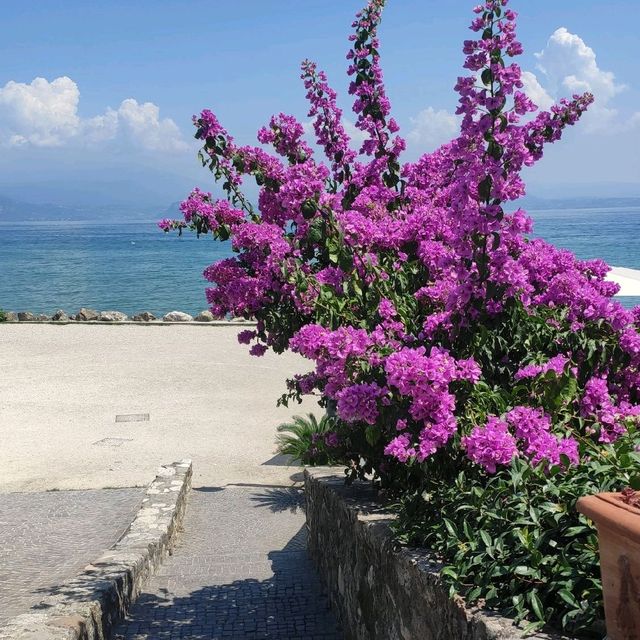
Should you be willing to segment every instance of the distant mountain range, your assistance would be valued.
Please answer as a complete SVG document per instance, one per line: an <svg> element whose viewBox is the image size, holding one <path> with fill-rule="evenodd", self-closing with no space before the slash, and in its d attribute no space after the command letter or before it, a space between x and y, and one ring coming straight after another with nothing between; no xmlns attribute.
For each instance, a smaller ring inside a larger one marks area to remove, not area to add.
<svg viewBox="0 0 640 640"><path fill-rule="evenodd" d="M526 196L513 204L529 210L577 209L621 208L632 207L636 208L640 207L640 197L580 197L558 198L541 198L533 196Z"/></svg>
<svg viewBox="0 0 640 640"><path fill-rule="evenodd" d="M63 221L88 221L97 222L102 221L106 223L147 220L154 220L161 216L157 209L149 208L145 210L140 207L129 207L118 205L96 205L74 206L54 204L30 203L8 198L0 195L0 222L40 222Z"/></svg>
<svg viewBox="0 0 640 640"><path fill-rule="evenodd" d="M0 222L41 222L64 221L83 221L113 223L149 220L156 220L163 217L176 218L180 217L179 202L175 202L167 207L130 207L119 205L98 205L74 206L23 202L0 195ZM543 198L528 196L513 204L530 210L575 209L589 209L635 207L640 209L640 197L599 197Z"/></svg>

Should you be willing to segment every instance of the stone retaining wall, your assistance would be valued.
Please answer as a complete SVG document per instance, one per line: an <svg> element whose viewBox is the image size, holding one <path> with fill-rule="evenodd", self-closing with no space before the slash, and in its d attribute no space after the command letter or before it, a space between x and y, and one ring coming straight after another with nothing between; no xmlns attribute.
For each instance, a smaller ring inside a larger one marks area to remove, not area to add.
<svg viewBox="0 0 640 640"><path fill-rule="evenodd" d="M44 598L34 611L16 617L0 629L0 640L102 640L110 638L115 624L121 619L140 592L146 581L155 571L172 546L182 521L191 484L192 466L189 459L161 467L158 475L148 488L139 511L130 527L121 539L80 574L56 589L56 594Z"/></svg>
<svg viewBox="0 0 640 640"><path fill-rule="evenodd" d="M371 487L363 483L346 488L341 470L326 468L305 469L306 512L309 535L309 551L327 587L331 604L342 624L347 640L519 640L525 637L508 619L480 610L467 609L461 598L449 598L447 589L439 580L439 567L424 549L394 548L389 525L394 515L376 502ZM539 640L562 640L559 635L535 634L526 637Z"/></svg>

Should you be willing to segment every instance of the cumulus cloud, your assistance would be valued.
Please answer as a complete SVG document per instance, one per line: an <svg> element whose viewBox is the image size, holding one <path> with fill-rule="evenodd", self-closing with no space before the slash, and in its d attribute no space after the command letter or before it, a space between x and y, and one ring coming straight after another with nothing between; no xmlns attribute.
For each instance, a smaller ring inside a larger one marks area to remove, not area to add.
<svg viewBox="0 0 640 640"><path fill-rule="evenodd" d="M60 77L50 82L43 78L37 77L29 84L10 81L0 90L0 129L4 133L3 138L12 145L33 144L37 146L56 146L79 133L80 121L77 112L80 94L76 83L67 77Z"/></svg>
<svg viewBox="0 0 640 640"><path fill-rule="evenodd" d="M457 135L460 124L460 118L444 109L436 110L431 106L419 112L415 117L410 118L412 128L408 135L408 140L412 143L420 144L425 152L436 148L441 144L447 142Z"/></svg>
<svg viewBox="0 0 640 640"><path fill-rule="evenodd" d="M598 66L595 52L577 35L570 32L564 27L560 27L552 34L543 50L535 54L538 61L537 66L547 90L543 89L541 84L533 73L528 72L525 82L535 95L541 96L543 101L552 96L558 98L588 91L594 94L596 100L584 118L584 125L587 130L594 131L610 127L618 112L610 103L616 95L625 89L625 85L617 82L613 73L602 69Z"/></svg>
<svg viewBox="0 0 640 640"><path fill-rule="evenodd" d="M171 118L161 118L158 106L150 102L139 103L133 98L124 99L117 109L107 108L104 113L90 118L81 118L78 113L80 94L77 84L70 78L63 76L50 81L37 77L29 84L10 81L0 89L0 144L7 146L31 145L38 147L56 147L71 144L93 144L116 140L124 140L138 148L155 151L181 151L188 148L176 123Z"/></svg>
<svg viewBox="0 0 640 640"><path fill-rule="evenodd" d="M547 110L555 103L554 99L549 95L545 89L539 82L536 76L531 72L527 71L523 71L522 74L523 90L527 95L540 109Z"/></svg>
<svg viewBox="0 0 640 640"><path fill-rule="evenodd" d="M356 127L354 122L353 122L347 118L343 118L343 126L347 135L349 136L354 146L355 145L361 145L368 137L366 133Z"/></svg>

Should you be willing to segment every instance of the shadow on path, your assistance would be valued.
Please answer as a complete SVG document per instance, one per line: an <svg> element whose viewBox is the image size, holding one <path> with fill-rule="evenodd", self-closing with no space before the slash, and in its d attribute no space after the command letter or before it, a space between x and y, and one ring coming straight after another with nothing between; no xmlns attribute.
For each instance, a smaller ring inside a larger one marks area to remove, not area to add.
<svg viewBox="0 0 640 640"><path fill-rule="evenodd" d="M258 640L338 640L342 637L317 574L307 554L302 491L295 489L238 487L219 492L206 490L192 496L183 541L135 604L126 621L115 631L118 640L173 640L179 638L192 638L196 640Z"/></svg>

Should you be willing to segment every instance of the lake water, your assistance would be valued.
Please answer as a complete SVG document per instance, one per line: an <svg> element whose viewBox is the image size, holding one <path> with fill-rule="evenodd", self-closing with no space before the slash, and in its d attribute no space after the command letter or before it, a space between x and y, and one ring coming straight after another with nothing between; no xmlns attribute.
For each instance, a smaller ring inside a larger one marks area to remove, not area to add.
<svg viewBox="0 0 640 640"><path fill-rule="evenodd" d="M0 224L0 308L11 310L28 310L38 313L51 313L59 308L73 314L82 306L103 310L116 309L131 315L144 309L160 315L175 309L195 314L206 307L202 270L213 261L231 255L229 243L217 243L207 236L198 238L188 232L179 238L174 234L164 235L153 222L140 224L59 223ZM535 234L559 246L570 249L582 258L604 258L610 265L640 269L640 208L619 209L563 210L530 212L535 221ZM640 298L618 298L628 307L640 303Z"/></svg>
<svg viewBox="0 0 640 640"><path fill-rule="evenodd" d="M195 234L163 234L155 223L106 225L87 223L61 222L57 223L0 224L0 308L11 310L28 310L38 313L50 313L60 308L74 314L82 306L102 310L119 310L131 315L144 309L158 315L174 310L196 313L207 308L204 291L206 283L202 275L203 269L216 260L230 255L229 243L217 243L209 235L196 238Z"/></svg>

